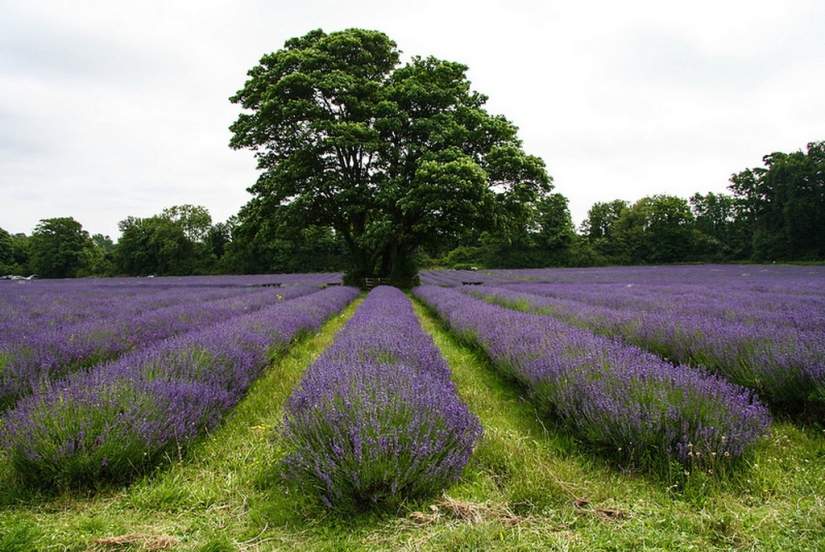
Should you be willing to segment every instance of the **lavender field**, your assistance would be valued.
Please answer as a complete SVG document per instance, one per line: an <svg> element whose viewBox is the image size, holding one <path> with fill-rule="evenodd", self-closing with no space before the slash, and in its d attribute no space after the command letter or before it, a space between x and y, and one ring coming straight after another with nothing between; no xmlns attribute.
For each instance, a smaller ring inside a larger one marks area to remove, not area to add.
<svg viewBox="0 0 825 552"><path fill-rule="evenodd" d="M345 510L397 506L405 499L434 496L459 479L482 432L479 421L458 397L446 363L428 335L424 333L407 297L398 289L382 286L372 290L333 343L310 368L288 401L284 437L292 446L292 453L284 460L289 475L311 492L318 491L327 507Z"/></svg>
<svg viewBox="0 0 825 552"><path fill-rule="evenodd" d="M110 282L38 282L29 288L4 286L4 298L17 320L25 319L27 309L34 309L40 325L21 323L27 329L2 345L2 404L6 406L0 428L0 444L17 474L30 483L42 485L85 486L132 479L175 453L179 454L201 433L215 427L268 365L273 355L285 349L302 332L316 331L327 318L344 308L359 293L353 287L327 287L311 276L291 277L290 282L242 278L192 279ZM99 301L94 288L101 288Z"/></svg>
<svg viewBox="0 0 825 552"><path fill-rule="evenodd" d="M703 266L692 266L514 271L492 271L485 274L450 272L425 274L422 282L458 288L466 294L505 306L548 316L568 325L579 327L646 350L668 361L709 371L733 383L753 390L763 403L773 406L777 412L806 415L821 423L825 412L825 271L822 267L766 266Z"/></svg>
<svg viewBox="0 0 825 552"><path fill-rule="evenodd" d="M825 455L825 266L700 266L421 272L421 285L407 293L381 285L368 293L341 285L341 274L0 282L0 550L40 550L48 541L69 550L156 549L200 550L387 549L778 549L816 550L825 540L825 493L821 463Z"/></svg>

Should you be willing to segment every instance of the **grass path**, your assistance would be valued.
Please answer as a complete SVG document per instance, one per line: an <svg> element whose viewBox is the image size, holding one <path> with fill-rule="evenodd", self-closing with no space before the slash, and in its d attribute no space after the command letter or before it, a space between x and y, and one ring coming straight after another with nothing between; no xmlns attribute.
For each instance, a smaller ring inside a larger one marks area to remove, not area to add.
<svg viewBox="0 0 825 552"><path fill-rule="evenodd" d="M283 455L277 436L285 401L308 365L327 347L361 301L356 301L313 336L304 338L279 359L214 434L200 441L187 455L128 488L105 491L91 497L66 494L54 497L32 497L22 494L0 501L0 551L70 550L125 551L172 549L206 552L292 550L416 550L428 551L527 550L820 550L825 546L825 436L820 428L802 429L778 422L769 443L759 449L751 469L722 487L703 474L691 474L682 490L668 489L668 482L651 477L624 473L584 450L541 418L515 385L499 377L482 354L457 341L424 307L414 301L415 311L449 363L461 396L481 419L486 432L462 479L444 495L397 512L340 519L305 497L292 493L281 484L277 463ZM0 493L5 492L2 465L0 460Z"/></svg>

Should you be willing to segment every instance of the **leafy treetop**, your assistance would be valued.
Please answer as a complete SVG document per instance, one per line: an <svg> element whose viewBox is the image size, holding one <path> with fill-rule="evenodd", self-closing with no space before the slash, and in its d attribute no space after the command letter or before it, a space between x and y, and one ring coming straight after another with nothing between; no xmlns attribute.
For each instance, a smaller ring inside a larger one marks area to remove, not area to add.
<svg viewBox="0 0 825 552"><path fill-rule="evenodd" d="M514 125L501 116L490 115L483 108L487 98L471 90L464 65L432 58L415 57L401 67L396 44L380 31L353 29L327 34L319 30L288 40L282 50L264 56L250 72L246 85L229 100L245 109L231 127L233 148L254 150L262 174L249 190L254 196L241 212L245 220L264 226L297 231L315 226L332 228L348 244L353 264L347 280L352 283L369 276L389 277L402 286L411 283L417 270L411 258L416 249L444 236L501 228L514 219L527 217L529 205L553 189L541 159L524 153Z"/></svg>

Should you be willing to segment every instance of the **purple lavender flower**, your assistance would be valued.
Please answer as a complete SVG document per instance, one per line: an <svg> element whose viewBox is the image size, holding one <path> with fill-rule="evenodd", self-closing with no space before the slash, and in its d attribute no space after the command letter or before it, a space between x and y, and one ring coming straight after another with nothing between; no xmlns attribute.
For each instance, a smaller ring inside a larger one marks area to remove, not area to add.
<svg viewBox="0 0 825 552"><path fill-rule="evenodd" d="M623 461L649 465L662 458L688 463L695 461L694 454L699 453L709 458L738 457L765 434L771 422L767 411L744 389L701 371L682 365L672 365L639 348L622 344L546 317L518 312L478 300L453 290L423 285L412 292L430 306L460 336L481 346L498 367L522 383L543 411L558 418L563 425L581 438L620 457Z"/></svg>
<svg viewBox="0 0 825 552"><path fill-rule="evenodd" d="M97 482L130 479L169 456L176 457L206 428L214 428L226 411L234 406L269 363L270 355L287 347L300 332L317 330L323 321L342 309L360 293L354 288L334 287L260 309L248 314L234 317L223 323L152 344L86 371L75 372L63 380L50 381L4 414L0 426L0 444L7 452L15 469L30 481L44 484L89 485Z"/></svg>
<svg viewBox="0 0 825 552"><path fill-rule="evenodd" d="M566 322L642 347L668 360L708 369L735 383L755 390L762 399L785 410L802 410L807 403L825 405L825 372L825 331L821 330L825 301L817 301L817 296L800 296L793 302L788 294L762 294L756 299L751 291L746 298L732 291L726 299L721 289L704 286L702 290L673 282L663 292L657 284L643 284L630 288L588 284L516 284L465 289L467 293L523 310L550 315Z"/></svg>
<svg viewBox="0 0 825 552"><path fill-rule="evenodd" d="M71 304L79 316L74 320L61 320L59 316L47 324L45 306L41 322L45 326L36 328L28 324L21 324L27 331L3 337L0 348L0 411L11 406L21 397L28 395L51 379L57 379L79 369L92 366L99 362L113 359L124 353L157 341L222 322L236 316L250 313L271 304L317 291L317 287L301 286L279 289L244 286L216 287L178 285L173 291L149 288L140 293L125 294L119 298L111 294L107 302L98 302L84 293L69 293L72 287L65 284L60 287L50 286L57 296L52 300L60 304ZM13 320L28 320L23 312ZM81 289L88 293L92 288L87 286ZM103 285L105 295L107 286Z"/></svg>
<svg viewBox="0 0 825 552"><path fill-rule="evenodd" d="M396 288L376 287L367 297L335 341L308 370L289 400L285 417L284 436L293 451L284 460L285 475L311 489L317 489L323 502L329 507L344 510L395 506L404 500L438 493L460 476L482 431L479 421L458 397L447 366L431 339L422 330L408 298Z"/></svg>

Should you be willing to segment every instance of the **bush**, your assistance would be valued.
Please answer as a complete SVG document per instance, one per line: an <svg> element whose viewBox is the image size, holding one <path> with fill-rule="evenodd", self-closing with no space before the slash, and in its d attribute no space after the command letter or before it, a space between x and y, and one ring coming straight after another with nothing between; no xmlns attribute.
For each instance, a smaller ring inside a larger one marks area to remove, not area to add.
<svg viewBox="0 0 825 552"><path fill-rule="evenodd" d="M435 495L460 476L482 431L479 421L458 397L447 366L431 339L422 330L407 297L397 289L382 286L373 290L333 344L309 369L287 405L284 436L291 451L284 461L285 476L312 493L317 493L327 507L342 511L395 508L405 500Z"/></svg>

